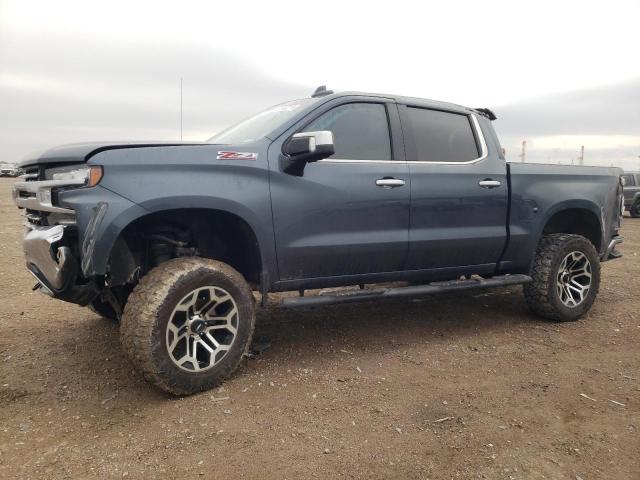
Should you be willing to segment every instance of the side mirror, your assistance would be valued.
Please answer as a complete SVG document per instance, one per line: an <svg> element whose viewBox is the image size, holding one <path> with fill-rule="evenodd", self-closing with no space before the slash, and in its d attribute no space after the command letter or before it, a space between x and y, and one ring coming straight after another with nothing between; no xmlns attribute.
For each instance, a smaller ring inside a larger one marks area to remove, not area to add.
<svg viewBox="0 0 640 480"><path fill-rule="evenodd" d="M331 131L316 131L314 132L302 132L295 134L287 141L283 147L283 152L292 160L296 162L314 162L329 157L335 153L333 135Z"/></svg>
<svg viewBox="0 0 640 480"><path fill-rule="evenodd" d="M295 176L302 176L307 162L314 162L329 157L335 153L332 131L316 131L314 132L302 132L295 134L287 140L283 146L283 154L280 158L280 163L282 171Z"/></svg>

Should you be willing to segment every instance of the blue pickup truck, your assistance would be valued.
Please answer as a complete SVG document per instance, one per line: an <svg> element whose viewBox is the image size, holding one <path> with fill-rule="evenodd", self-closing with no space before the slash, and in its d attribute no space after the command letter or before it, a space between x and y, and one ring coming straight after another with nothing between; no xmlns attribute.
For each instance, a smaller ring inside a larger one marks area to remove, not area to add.
<svg viewBox="0 0 640 480"><path fill-rule="evenodd" d="M123 348L133 364L151 383L173 394L189 394L213 387L235 370L251 343L258 303L266 304L270 292L299 291L282 302L284 308L422 295L454 290L523 284L525 300L535 314L558 321L576 320L589 310L599 290L601 262L621 256L616 249L623 201L620 169L507 163L492 125L495 115L490 111L423 99L365 93L333 93L320 86L312 96L274 106L201 143L149 143L79 144L57 147L21 164L26 173L14 187L14 199L28 221L23 244L27 267L36 279L35 288L53 297L89 307L103 316L119 320ZM324 289L321 294L304 294L312 289Z"/></svg>

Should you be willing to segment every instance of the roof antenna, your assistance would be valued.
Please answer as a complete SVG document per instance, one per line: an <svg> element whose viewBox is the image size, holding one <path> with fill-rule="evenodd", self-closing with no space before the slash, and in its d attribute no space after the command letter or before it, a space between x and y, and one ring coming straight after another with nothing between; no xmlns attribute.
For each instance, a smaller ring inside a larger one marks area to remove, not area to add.
<svg viewBox="0 0 640 480"><path fill-rule="evenodd" d="M332 90L328 90L326 89L326 85L322 85L318 87L317 88L312 95L312 98L316 98L325 96L330 95L334 93Z"/></svg>

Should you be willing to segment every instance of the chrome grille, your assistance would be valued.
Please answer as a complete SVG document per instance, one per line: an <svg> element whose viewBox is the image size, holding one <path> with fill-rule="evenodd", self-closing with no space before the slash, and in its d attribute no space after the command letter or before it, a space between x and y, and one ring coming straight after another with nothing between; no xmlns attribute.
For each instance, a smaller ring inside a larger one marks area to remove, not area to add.
<svg viewBox="0 0 640 480"><path fill-rule="evenodd" d="M47 216L44 212L33 210L25 210L24 217L30 225L43 226L47 225Z"/></svg>
<svg viewBox="0 0 640 480"><path fill-rule="evenodd" d="M24 216L28 225L41 226L53 225L58 223L71 224L75 223L75 212L70 209L57 206L52 204L52 191L58 187L64 187L77 184L75 181L45 180L44 166L29 166L24 168L25 172L14 185L13 192L14 201L19 208L24 209Z"/></svg>
<svg viewBox="0 0 640 480"><path fill-rule="evenodd" d="M33 167L28 167L24 168L25 172L21 177L23 181L36 181L41 179L41 177L42 173L43 173L41 168L37 166L31 166Z"/></svg>

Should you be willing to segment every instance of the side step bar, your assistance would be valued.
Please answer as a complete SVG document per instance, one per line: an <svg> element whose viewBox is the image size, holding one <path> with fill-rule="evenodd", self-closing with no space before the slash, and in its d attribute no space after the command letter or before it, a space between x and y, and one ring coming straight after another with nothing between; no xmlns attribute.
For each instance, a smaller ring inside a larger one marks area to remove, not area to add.
<svg viewBox="0 0 640 480"><path fill-rule="evenodd" d="M341 303L346 303L402 297L417 297L432 294L459 290L480 289L529 283L533 280L530 276L521 274L505 275L488 278L471 279L435 282L423 285L392 288L385 288L365 290L347 291L343 293L339 291L307 297L290 297L283 300L282 307L287 308L305 307Z"/></svg>

